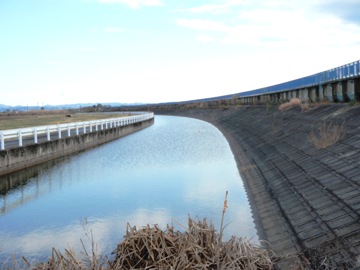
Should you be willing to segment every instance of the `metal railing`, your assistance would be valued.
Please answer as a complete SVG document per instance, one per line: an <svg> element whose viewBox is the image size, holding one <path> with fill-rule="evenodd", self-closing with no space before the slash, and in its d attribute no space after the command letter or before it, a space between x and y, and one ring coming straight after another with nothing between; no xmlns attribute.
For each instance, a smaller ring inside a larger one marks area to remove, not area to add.
<svg viewBox="0 0 360 270"><path fill-rule="evenodd" d="M17 129L5 130L0 130L0 150L5 150L5 144L6 140L11 140L18 139L18 145L19 147L23 146L23 139L33 138L33 143L37 144L39 139L39 135L46 135L46 141L50 141L52 137L56 137L53 139L61 139L63 136L68 137L75 135L83 134L96 131L109 129L145 121L153 118L155 114L151 113L144 113L125 117L112 118L100 120L87 121L83 122L76 122L63 124L44 126L33 127Z"/></svg>

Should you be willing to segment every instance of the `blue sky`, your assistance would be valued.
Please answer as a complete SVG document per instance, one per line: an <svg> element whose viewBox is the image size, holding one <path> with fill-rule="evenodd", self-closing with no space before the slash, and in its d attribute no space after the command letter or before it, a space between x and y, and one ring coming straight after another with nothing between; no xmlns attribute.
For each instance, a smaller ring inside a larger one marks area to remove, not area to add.
<svg viewBox="0 0 360 270"><path fill-rule="evenodd" d="M158 0L0 0L0 104L21 105L122 102L129 103L136 102L151 103L188 100L242 92L298 78L360 59L360 19L356 13L360 10L360 0L304 0L300 1L282 0L194 0L190 1Z"/></svg>

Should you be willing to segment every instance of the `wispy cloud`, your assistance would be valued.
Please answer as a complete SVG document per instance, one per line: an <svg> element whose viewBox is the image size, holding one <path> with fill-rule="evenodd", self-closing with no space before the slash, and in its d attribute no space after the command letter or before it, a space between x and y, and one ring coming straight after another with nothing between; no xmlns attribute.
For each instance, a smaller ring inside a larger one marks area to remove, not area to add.
<svg viewBox="0 0 360 270"><path fill-rule="evenodd" d="M78 48L74 48L70 49L73 51L84 52L91 52L96 51L96 49L91 47L80 47Z"/></svg>
<svg viewBox="0 0 360 270"><path fill-rule="evenodd" d="M145 6L160 6L162 5L161 0L98 0L98 2L106 4L112 4L116 3L127 4L130 8L135 9Z"/></svg>
<svg viewBox="0 0 360 270"><path fill-rule="evenodd" d="M347 44L355 44L360 38L356 35L350 35L359 31L359 27L347 24L341 18L329 13L325 14L316 11L315 4L305 1L303 5L296 3L285 2L281 0L272 2L254 1L262 5L257 5L251 4L247 1L225 1L220 5L205 5L194 8L189 8L188 11L195 12L207 12L209 16L207 20L196 18L176 20L177 25L193 29L199 32L197 40L200 42L217 42L225 44L250 44L264 46L272 46L275 44L279 46L292 46L295 44L303 46L314 46L314 43L308 43L303 40L316 40L316 44L320 46L331 46L337 42L328 38L332 36L343 37ZM229 15L225 19L213 14L213 10L229 10ZM352 36L352 38L344 38L347 36ZM319 1L315 1L318 6Z"/></svg>
<svg viewBox="0 0 360 270"><path fill-rule="evenodd" d="M122 28L116 27L107 27L103 30L106 32L113 33L123 32L126 31Z"/></svg>
<svg viewBox="0 0 360 270"><path fill-rule="evenodd" d="M95 51L95 48L87 47L80 47L82 48L78 48L77 50L83 52L90 52Z"/></svg>
<svg viewBox="0 0 360 270"><path fill-rule="evenodd" d="M196 19L177 19L176 22L178 25L198 30L212 31L225 32L229 32L231 28L224 23L222 22L210 20Z"/></svg>
<svg viewBox="0 0 360 270"><path fill-rule="evenodd" d="M203 5L201 6L184 9L177 10L177 11L182 12L201 13L209 13L216 14L225 13L229 12L229 5L223 4L214 4L210 5Z"/></svg>

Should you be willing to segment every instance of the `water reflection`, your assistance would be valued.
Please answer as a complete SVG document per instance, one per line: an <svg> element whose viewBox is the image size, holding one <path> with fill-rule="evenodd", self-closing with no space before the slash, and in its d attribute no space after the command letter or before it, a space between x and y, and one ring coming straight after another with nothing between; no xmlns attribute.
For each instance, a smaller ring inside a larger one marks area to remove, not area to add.
<svg viewBox="0 0 360 270"><path fill-rule="evenodd" d="M212 219L216 227L219 227L225 191L229 189L229 207L225 223L230 222L225 231L225 237L232 235L255 237L256 234L241 179L227 141L219 131L208 123L188 118L157 116L154 125L142 131L82 153L42 167L35 171L27 171L23 179L14 175L6 179L1 186L0 245L0 259L14 253L32 257L44 257L50 255L51 246L61 250L70 247L78 251L82 249L80 239L87 241L91 230L100 251L110 253L121 239L125 232L127 221L132 225L143 226L147 224L157 224L164 227L168 224L175 223L187 224L188 214L195 217Z"/></svg>

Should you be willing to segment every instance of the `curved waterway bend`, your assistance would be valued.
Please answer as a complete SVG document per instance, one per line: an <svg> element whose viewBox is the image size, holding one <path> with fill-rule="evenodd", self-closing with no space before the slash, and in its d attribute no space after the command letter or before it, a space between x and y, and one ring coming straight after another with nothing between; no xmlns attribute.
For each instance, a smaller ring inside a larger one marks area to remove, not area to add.
<svg viewBox="0 0 360 270"><path fill-rule="evenodd" d="M9 190L1 190L0 201L0 261L12 254L23 255L28 258L43 259L50 255L52 246L61 251L70 247L79 252L82 250L80 238L88 246L92 236L99 252L109 254L123 238L128 221L131 225L141 226L156 224L163 228L168 224L173 224L177 229L182 230L178 223L187 227L187 216L210 219L219 230L225 192L229 190L229 207L225 217L226 228L223 235L228 238L232 235L251 238L256 242L257 236L243 184L228 142L218 129L206 122L190 118L166 116L156 116L154 125L139 132L101 146L61 160L53 164L44 165L27 172L27 179L18 184L20 176L16 175L0 180L4 183L17 182L16 186Z"/></svg>

